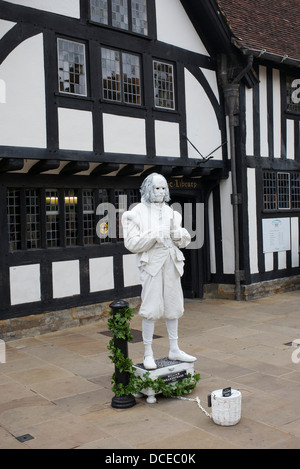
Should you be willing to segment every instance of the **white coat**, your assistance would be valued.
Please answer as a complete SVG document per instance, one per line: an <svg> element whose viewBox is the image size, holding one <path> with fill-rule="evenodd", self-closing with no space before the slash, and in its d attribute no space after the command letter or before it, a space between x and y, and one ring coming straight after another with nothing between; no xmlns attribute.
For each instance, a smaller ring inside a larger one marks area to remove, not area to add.
<svg viewBox="0 0 300 469"><path fill-rule="evenodd" d="M139 269L142 287L142 303L139 314L149 320L153 320L163 317L170 319L179 318L183 313L183 296L180 277L183 275L184 257L179 248L184 248L190 243L191 238L187 230L181 227L181 215L166 204L159 204L142 202L123 214L122 219L124 242L125 247L131 252L137 254L137 265ZM176 240L172 239L171 232L175 232Z"/></svg>

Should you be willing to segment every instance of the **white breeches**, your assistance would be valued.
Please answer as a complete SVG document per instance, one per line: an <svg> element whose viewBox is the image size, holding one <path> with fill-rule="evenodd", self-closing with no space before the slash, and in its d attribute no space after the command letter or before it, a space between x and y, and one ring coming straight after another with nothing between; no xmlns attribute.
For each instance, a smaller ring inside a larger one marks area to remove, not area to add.
<svg viewBox="0 0 300 469"><path fill-rule="evenodd" d="M140 269L140 276L142 287L142 292L141 296L142 300L142 304L139 313L142 317L148 320L153 321L163 317L167 319L178 319L183 315L184 309L183 295L180 275L174 265L171 256L168 256L163 266L156 276L153 277L142 269Z"/></svg>

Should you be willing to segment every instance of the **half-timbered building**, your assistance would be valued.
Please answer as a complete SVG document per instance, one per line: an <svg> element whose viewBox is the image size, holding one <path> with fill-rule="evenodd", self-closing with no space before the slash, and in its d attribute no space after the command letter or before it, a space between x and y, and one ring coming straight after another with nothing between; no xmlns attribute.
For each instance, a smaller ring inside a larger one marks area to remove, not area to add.
<svg viewBox="0 0 300 469"><path fill-rule="evenodd" d="M259 36L259 18L274 24L274 31L286 23L268 0L235 2L227 0L0 0L0 11L0 322L7 324L13 318L56 312L93 308L108 303L116 298L139 298L140 288L135 256L124 248L119 220L123 210L139 200L139 187L145 175L158 171L168 179L173 204L182 210L184 223L194 236L190 248L185 250L186 263L183 284L186 297L213 295L246 299L297 285L299 265L300 158L299 139L299 105L297 101L297 75L300 55L297 44L293 50L287 41L274 41L274 35L267 27ZM262 16L259 8L265 3L270 7ZM285 20L291 21L294 13L288 12Z"/></svg>

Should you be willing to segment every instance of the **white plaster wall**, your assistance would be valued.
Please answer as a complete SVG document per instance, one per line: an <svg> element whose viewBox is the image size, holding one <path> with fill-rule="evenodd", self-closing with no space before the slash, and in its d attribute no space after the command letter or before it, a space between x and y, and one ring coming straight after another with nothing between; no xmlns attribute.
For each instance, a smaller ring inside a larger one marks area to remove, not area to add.
<svg viewBox="0 0 300 469"><path fill-rule="evenodd" d="M265 66L259 66L259 77L260 81L259 86L260 101L259 105L260 111L260 146L261 144L260 152L262 157L269 157L268 134L268 116L267 93L267 74Z"/></svg>
<svg viewBox="0 0 300 469"><path fill-rule="evenodd" d="M294 159L295 157L295 143L294 120L289 119L288 118L286 122L287 124L287 146L286 151L287 155L287 159Z"/></svg>
<svg viewBox="0 0 300 469"><path fill-rule="evenodd" d="M16 23L9 21L1 19L0 20L0 39L13 27Z"/></svg>
<svg viewBox="0 0 300 469"><path fill-rule="evenodd" d="M265 271L272 271L274 268L274 262L273 253L264 253Z"/></svg>
<svg viewBox="0 0 300 469"><path fill-rule="evenodd" d="M158 40L170 44L204 55L209 55L205 47L188 17L182 5L179 0L155 0L157 20L157 34Z"/></svg>
<svg viewBox="0 0 300 469"><path fill-rule="evenodd" d="M206 156L221 144L221 135L216 116L213 107L206 94L203 88L192 74L187 70L185 70L185 82L187 127L187 135L189 139L196 147L200 151L203 156ZM188 156L192 158L201 158L195 149L188 143ZM220 147L214 154L214 159L218 160L222 160L222 150Z"/></svg>
<svg viewBox="0 0 300 469"><path fill-rule="evenodd" d="M59 136L59 149L71 150L92 151L93 149L93 131L92 114L90 111L86 111L64 108L58 108Z"/></svg>
<svg viewBox="0 0 300 469"><path fill-rule="evenodd" d="M4 0L6 2L24 6L46 11L76 18L80 18L80 7L79 0Z"/></svg>
<svg viewBox="0 0 300 469"><path fill-rule="evenodd" d="M140 279L136 258L136 254L131 254L127 255L123 255L123 266L124 286L127 287L132 286L141 284L140 283Z"/></svg>
<svg viewBox="0 0 300 469"><path fill-rule="evenodd" d="M216 72L214 70L210 70L202 68L200 68L200 69L204 75L208 82L218 102L220 102L220 98L218 85Z"/></svg>
<svg viewBox="0 0 300 469"><path fill-rule="evenodd" d="M6 85L6 102L0 108L0 145L34 147L46 148L45 89L44 66L43 38L42 34L38 35L26 40L16 48L11 53L0 66L0 80L4 81Z"/></svg>
<svg viewBox="0 0 300 469"><path fill-rule="evenodd" d="M162 121L155 121L155 138L156 152L156 156L175 157L180 157L180 141L179 124L170 122Z"/></svg>
<svg viewBox="0 0 300 469"><path fill-rule="evenodd" d="M95 258L89 259L89 270L90 288L90 292L95 292L100 291L109 290L114 288L114 273L113 256L109 257Z"/></svg>
<svg viewBox="0 0 300 469"><path fill-rule="evenodd" d="M272 73L273 77L273 118L274 140L274 158L280 158L281 154L281 102L280 79L280 71L274 68Z"/></svg>
<svg viewBox="0 0 300 469"><path fill-rule="evenodd" d="M79 260L72 260L70 261L61 261L52 263L53 298L60 298L67 297L75 295L80 294L80 279L79 264Z"/></svg>
<svg viewBox="0 0 300 469"><path fill-rule="evenodd" d="M134 154L146 155L146 144L145 123L144 119L120 116L108 114L103 114L104 149L105 152L117 153Z"/></svg>
<svg viewBox="0 0 300 469"><path fill-rule="evenodd" d="M222 180L220 184L221 213L222 239L223 265L225 275L234 273L235 269L234 241L233 216L231 201L230 203L232 190L231 173L227 180Z"/></svg>
<svg viewBox="0 0 300 469"><path fill-rule="evenodd" d="M255 168L247 168L247 179L248 187L247 185L248 197L248 222L249 244L249 250L250 272L251 274L258 273L258 258L257 235L257 221L256 198L256 172Z"/></svg>
<svg viewBox="0 0 300 469"><path fill-rule="evenodd" d="M215 242L215 235L214 216L213 195L211 194L209 198L208 205L209 228L210 250L210 265L211 273L216 273L216 263Z"/></svg>
<svg viewBox="0 0 300 469"><path fill-rule="evenodd" d="M246 87L245 94L246 94L245 98L246 104L246 155L249 156L253 156L254 154L254 139L253 118L253 90Z"/></svg>
<svg viewBox="0 0 300 469"><path fill-rule="evenodd" d="M11 305L23 304L27 303L36 302L41 300L40 277L40 264L34 264L32 265L16 266L10 267L9 271L10 275L10 285Z"/></svg>
<svg viewBox="0 0 300 469"><path fill-rule="evenodd" d="M292 267L299 267L299 218L297 217L292 217L291 220L291 261Z"/></svg>

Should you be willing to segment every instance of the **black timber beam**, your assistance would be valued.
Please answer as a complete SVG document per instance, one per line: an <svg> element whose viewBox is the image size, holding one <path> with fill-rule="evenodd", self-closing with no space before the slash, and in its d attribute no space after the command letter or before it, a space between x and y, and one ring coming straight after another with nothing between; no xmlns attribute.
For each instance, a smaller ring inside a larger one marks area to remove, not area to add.
<svg viewBox="0 0 300 469"><path fill-rule="evenodd" d="M81 161L74 161L70 162L60 171L60 175L69 175L76 174L83 171L87 171L89 168L89 162Z"/></svg>
<svg viewBox="0 0 300 469"><path fill-rule="evenodd" d="M31 174L40 174L46 171L58 169L60 165L60 161L58 160L41 160L31 167L28 173Z"/></svg>
<svg viewBox="0 0 300 469"><path fill-rule="evenodd" d="M0 172L4 172L21 170L23 168L24 164L24 159L9 158L5 158L0 161Z"/></svg>
<svg viewBox="0 0 300 469"><path fill-rule="evenodd" d="M133 165L129 164L121 168L117 174L117 176L128 176L135 175L141 173L144 169L144 165Z"/></svg>
<svg viewBox="0 0 300 469"><path fill-rule="evenodd" d="M98 165L91 173L91 175L99 175L99 176L107 174L118 171L120 166L118 163L105 163Z"/></svg>

